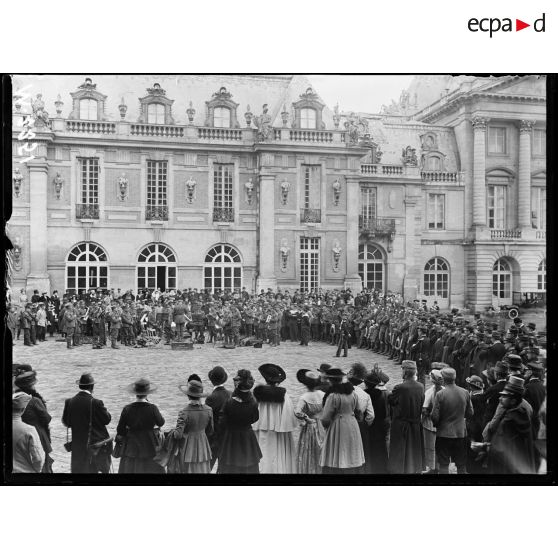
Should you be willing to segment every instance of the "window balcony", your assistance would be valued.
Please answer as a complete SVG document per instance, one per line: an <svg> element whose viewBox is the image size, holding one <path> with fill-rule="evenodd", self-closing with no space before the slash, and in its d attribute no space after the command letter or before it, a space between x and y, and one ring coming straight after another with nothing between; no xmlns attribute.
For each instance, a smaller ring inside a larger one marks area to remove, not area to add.
<svg viewBox="0 0 558 558"><path fill-rule="evenodd" d="M491 240L514 240L522 238L522 230L494 229L490 229L490 236Z"/></svg>
<svg viewBox="0 0 558 558"><path fill-rule="evenodd" d="M213 222L230 223L234 222L234 208L219 208L217 207L213 209Z"/></svg>
<svg viewBox="0 0 558 558"><path fill-rule="evenodd" d="M99 219L99 204L76 204L76 219Z"/></svg>
<svg viewBox="0 0 558 558"><path fill-rule="evenodd" d="M146 206L145 219L148 221L168 221L168 206L164 205L159 206Z"/></svg>
<svg viewBox="0 0 558 558"><path fill-rule="evenodd" d="M367 218L361 215L359 217L359 231L371 237L382 236L386 236L392 239L395 235L395 219L387 218Z"/></svg>
<svg viewBox="0 0 558 558"><path fill-rule="evenodd" d="M425 183L432 184L440 183L449 184L455 184L460 186L464 185L464 172L453 172L431 171L422 171L421 174L421 178Z"/></svg>
<svg viewBox="0 0 558 558"><path fill-rule="evenodd" d="M321 209L301 209L301 223L321 223Z"/></svg>

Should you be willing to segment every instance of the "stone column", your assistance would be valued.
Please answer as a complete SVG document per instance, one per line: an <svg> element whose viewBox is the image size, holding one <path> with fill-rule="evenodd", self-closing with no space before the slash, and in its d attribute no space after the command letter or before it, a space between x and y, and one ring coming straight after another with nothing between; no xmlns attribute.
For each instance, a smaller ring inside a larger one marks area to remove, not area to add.
<svg viewBox="0 0 558 558"><path fill-rule="evenodd" d="M486 146L486 131L488 119L478 116L471 119L474 131L473 162L473 228L487 228L486 205L486 170L485 166Z"/></svg>
<svg viewBox="0 0 558 558"><path fill-rule="evenodd" d="M27 163L29 171L30 205L30 272L27 278L27 289L37 289L41 292L50 292L50 280L47 270L47 206L48 180L48 165L45 159L37 158Z"/></svg>
<svg viewBox="0 0 558 558"><path fill-rule="evenodd" d="M405 300L412 300L416 299L419 288L419 284L420 279L417 274L415 258L416 248L416 240L415 236L416 230L416 207L418 200L416 196L404 198L405 210L405 271L403 285L403 295Z"/></svg>
<svg viewBox="0 0 558 558"><path fill-rule="evenodd" d="M531 229L531 135L534 123L536 122L524 120L520 120L519 145L519 158L518 181L518 228L527 228Z"/></svg>
<svg viewBox="0 0 558 558"><path fill-rule="evenodd" d="M355 176L346 176L347 200L347 232L346 255L346 275L344 279L344 289L350 288L353 293L362 291L362 281L358 273L358 257L359 233L360 193L359 178Z"/></svg>
<svg viewBox="0 0 558 558"><path fill-rule="evenodd" d="M259 182L259 241L258 254L259 274L256 287L258 294L261 289L266 290L269 288L275 290L277 286L277 281L274 272L275 253L274 238L274 197L275 175L260 169Z"/></svg>

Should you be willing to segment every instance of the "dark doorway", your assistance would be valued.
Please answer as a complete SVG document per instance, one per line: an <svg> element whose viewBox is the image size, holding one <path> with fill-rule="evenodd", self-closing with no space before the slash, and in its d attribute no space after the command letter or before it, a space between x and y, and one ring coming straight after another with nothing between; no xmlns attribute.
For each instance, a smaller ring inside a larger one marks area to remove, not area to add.
<svg viewBox="0 0 558 558"><path fill-rule="evenodd" d="M157 286L161 291L165 291L166 287L166 266L157 266L157 273L156 280Z"/></svg>

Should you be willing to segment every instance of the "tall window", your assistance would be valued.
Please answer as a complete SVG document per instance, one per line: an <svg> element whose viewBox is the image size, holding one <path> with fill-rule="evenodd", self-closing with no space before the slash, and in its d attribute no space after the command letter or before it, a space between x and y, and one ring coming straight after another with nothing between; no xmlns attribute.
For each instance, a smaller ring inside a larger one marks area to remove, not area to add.
<svg viewBox="0 0 558 558"><path fill-rule="evenodd" d="M165 124L165 106L160 103L150 103L147 107L147 122L150 124Z"/></svg>
<svg viewBox="0 0 558 558"><path fill-rule="evenodd" d="M315 204L319 207L320 193L321 167L318 165L303 165L302 169L303 173L303 192L304 196L303 203L304 209L312 209Z"/></svg>
<svg viewBox="0 0 558 558"><path fill-rule="evenodd" d="M231 114L230 108L222 107L216 107L214 110L214 127L223 128L230 128Z"/></svg>
<svg viewBox="0 0 558 558"><path fill-rule="evenodd" d="M440 171L442 170L441 161L439 157L437 156L431 156L427 158L426 163L426 170L429 171Z"/></svg>
<svg viewBox="0 0 558 558"><path fill-rule="evenodd" d="M301 128L306 129L316 129L316 121L317 119L315 110L311 108L304 108L300 110L300 122Z"/></svg>
<svg viewBox="0 0 558 558"><path fill-rule="evenodd" d="M531 201L532 223L532 227L536 229L546 229L546 189L544 188L536 187L531 189Z"/></svg>
<svg viewBox="0 0 558 558"><path fill-rule="evenodd" d="M318 289L320 284L319 277L319 238L311 238L301 237L300 242L300 289L303 291L309 291L313 289Z"/></svg>
<svg viewBox="0 0 558 558"><path fill-rule="evenodd" d="M160 206L167 206L167 161L147 161L147 207Z"/></svg>
<svg viewBox="0 0 558 558"><path fill-rule="evenodd" d="M445 228L445 194L430 193L428 194L427 213L428 230L441 230Z"/></svg>
<svg viewBox="0 0 558 558"><path fill-rule="evenodd" d="M361 187L360 191L361 193L361 213L362 219L365 225L376 218L377 214L377 192L376 188Z"/></svg>
<svg viewBox="0 0 558 558"><path fill-rule="evenodd" d="M167 246L163 244L153 243L144 248L138 256L137 273L137 289L149 289L153 290L158 288L162 291L169 289L176 289L176 257L173 251Z"/></svg>
<svg viewBox="0 0 558 558"><path fill-rule="evenodd" d="M207 254L205 258L204 271L204 287L212 292L216 290L227 291L229 292L235 289L240 289L242 285L242 265L240 255L235 248L229 245L221 244L211 249Z"/></svg>
<svg viewBox="0 0 558 558"><path fill-rule="evenodd" d="M99 184L99 160L96 158L79 158L80 172L80 178L81 204L98 204Z"/></svg>
<svg viewBox="0 0 558 558"><path fill-rule="evenodd" d="M358 271L362 281L363 288L370 289L384 290L384 259L381 250L375 246L366 244L359 245L358 267Z"/></svg>
<svg viewBox="0 0 558 558"><path fill-rule="evenodd" d="M234 165L230 164L216 164L214 167L214 207L222 209L232 209L233 205L233 181Z"/></svg>
<svg viewBox="0 0 558 558"><path fill-rule="evenodd" d="M502 185L488 185L487 189L488 197L487 203L488 215L488 227L494 229L504 229L506 225L505 213L506 203L506 186Z"/></svg>
<svg viewBox="0 0 558 558"><path fill-rule="evenodd" d="M533 154L535 155L542 156L546 155L546 130L538 129L533 129Z"/></svg>
<svg viewBox="0 0 558 558"><path fill-rule="evenodd" d="M449 298L449 267L446 261L438 257L436 257L429 260L426 264L424 270L424 295L445 299Z"/></svg>
<svg viewBox="0 0 558 558"><path fill-rule="evenodd" d="M496 261L493 267L493 295L499 299L511 299L511 275L512 277L511 268L509 262L501 258Z"/></svg>
<svg viewBox="0 0 558 558"><path fill-rule="evenodd" d="M68 256L66 266L66 289L72 294L79 294L91 289L95 289L100 288L104 289L108 288L108 281L109 271L106 253L99 245L90 242L86 242L78 245L72 249Z"/></svg>
<svg viewBox="0 0 558 558"><path fill-rule="evenodd" d="M543 259L539 265L538 267L537 284L537 289L540 291L546 291L546 259Z"/></svg>
<svg viewBox="0 0 558 558"><path fill-rule="evenodd" d="M81 99L79 103L79 118L82 120L97 120L98 114L98 105L96 100L92 99Z"/></svg>
<svg viewBox="0 0 558 558"><path fill-rule="evenodd" d="M488 129L488 152L494 154L502 154L506 153L506 127L494 127L490 126Z"/></svg>

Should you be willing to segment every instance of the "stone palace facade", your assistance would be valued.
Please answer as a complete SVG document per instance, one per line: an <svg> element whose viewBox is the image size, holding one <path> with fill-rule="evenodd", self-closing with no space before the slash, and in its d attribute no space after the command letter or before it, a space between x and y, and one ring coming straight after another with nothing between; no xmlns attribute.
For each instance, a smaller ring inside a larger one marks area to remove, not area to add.
<svg viewBox="0 0 558 558"><path fill-rule="evenodd" d="M382 107L381 114L345 113L326 106L306 76L261 75L99 76L92 78L53 76L16 76L14 83L13 150L13 211L8 230L12 243L11 288L70 291L98 288L160 288L259 289L379 288L449 306L477 309L512 303L514 293L546 292L545 228L546 214L546 88L544 76L485 77L418 76L397 103Z"/></svg>

